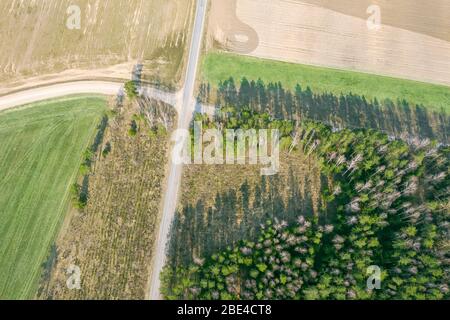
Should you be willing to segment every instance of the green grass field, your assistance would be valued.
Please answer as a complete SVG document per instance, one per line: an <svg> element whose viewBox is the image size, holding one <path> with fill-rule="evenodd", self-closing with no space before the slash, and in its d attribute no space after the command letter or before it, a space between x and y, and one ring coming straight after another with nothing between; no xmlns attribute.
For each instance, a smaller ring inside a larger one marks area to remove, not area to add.
<svg viewBox="0 0 450 320"><path fill-rule="evenodd" d="M69 190L71 183L76 179L83 152L91 142L102 114L106 109L107 102L104 98L79 96L36 104L13 110L0 113L0 286L0 299L17 299L32 298L36 292L42 270L42 265L57 234L68 208Z"/></svg>
<svg viewBox="0 0 450 320"><path fill-rule="evenodd" d="M262 79L265 83L272 82L281 82L285 88L292 89L299 83L304 89L308 85L315 93L330 92L338 95L342 93L346 94L350 92L364 96L369 99L376 98L380 100L388 98L393 100L404 99L414 104L422 104L431 110L450 112L450 87L443 86L401 79L349 71L317 67L255 58L220 52L210 52L203 58L202 69L203 81L207 81L214 85L232 76L236 80L240 81L244 76L250 80Z"/></svg>

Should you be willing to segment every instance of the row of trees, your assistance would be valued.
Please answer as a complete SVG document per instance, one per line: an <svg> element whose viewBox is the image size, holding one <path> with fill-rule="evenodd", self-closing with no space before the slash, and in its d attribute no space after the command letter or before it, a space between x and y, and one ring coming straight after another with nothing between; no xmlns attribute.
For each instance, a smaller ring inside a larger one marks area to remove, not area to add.
<svg viewBox="0 0 450 320"><path fill-rule="evenodd" d="M233 79L219 83L217 93L213 95L217 98L213 102L210 84L202 84L200 91L199 100L206 103L212 102L221 107L233 106L239 109L248 107L259 112L267 112L277 119L292 119L296 120L307 119L324 122L336 128L368 128L377 129L396 137L415 137L435 139L448 145L450 128L450 116L443 111L439 112L431 111L422 105L414 105L405 100L394 101L387 99L380 101L376 99L369 101L363 96L348 93L344 93L338 96L331 93L314 93L309 87L303 88L298 84L293 92L284 88L281 83L270 83L266 85L262 80L252 81L243 78L238 86Z"/></svg>
<svg viewBox="0 0 450 320"><path fill-rule="evenodd" d="M72 185L70 190L72 199L72 204L75 208L79 209L83 209L87 204L88 199L89 195L89 176L94 158L99 148L102 143L106 128L107 128L109 119L107 114L105 113L97 127L97 132L92 143L90 147L85 150L82 161L79 171L80 176L77 182ZM81 180L81 184L77 183Z"/></svg>
<svg viewBox="0 0 450 320"><path fill-rule="evenodd" d="M43 280L40 298L49 299L144 299L149 275L148 262L152 259L155 235L165 176L170 134L162 130L154 130L158 123L149 123L141 109L159 108L160 103L150 101L146 104L141 103L139 98L131 103L127 101L122 105L116 105L109 118L107 130L95 140L100 143L85 153L85 163L89 163L89 172L82 181L89 181L89 196L81 211L72 217L65 232L57 241L57 251L48 262L48 271ZM68 290L67 285L67 269L74 265L79 266L82 273L80 290ZM129 136L130 123L134 121L136 125L136 133L133 137ZM160 122L161 128L164 128L164 123Z"/></svg>
<svg viewBox="0 0 450 320"><path fill-rule="evenodd" d="M410 145L373 130L347 129L337 131L322 123L304 121L295 125L296 129L292 131L291 150L300 150L306 154L315 153L320 160L323 175L328 181L322 191L322 197L327 206L318 218L304 218L305 212L300 207L284 217L285 207L267 203L261 209L268 212L267 208L278 208L270 216L263 214L255 215L255 208L248 209L256 216L260 217L260 223L269 220L264 227L257 227L253 237L242 238L241 242L218 250L212 254L207 250L192 258L193 263L177 263L166 268L163 275L166 298L245 299L293 299L436 299L449 298L449 241L450 149L427 140L417 140ZM374 264L381 269L382 290L372 290L367 286L368 270ZM184 220L183 228L191 225L193 215L186 211L177 217ZM223 211L226 224L233 215L233 206ZM243 112L231 113L242 124ZM246 114L244 122L252 121L253 116ZM186 239L176 239L184 244L193 245ZM205 243L211 240L207 237L202 239ZM292 217L298 218L294 224Z"/></svg>

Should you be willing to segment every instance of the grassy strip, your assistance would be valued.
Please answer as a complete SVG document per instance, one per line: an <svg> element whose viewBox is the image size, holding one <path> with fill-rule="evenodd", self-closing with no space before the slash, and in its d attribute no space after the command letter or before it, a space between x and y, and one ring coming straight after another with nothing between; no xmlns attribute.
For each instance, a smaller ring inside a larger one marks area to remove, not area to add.
<svg viewBox="0 0 450 320"><path fill-rule="evenodd" d="M265 83L272 82L281 82L287 89L294 89L298 83L303 87L309 86L314 93L329 92L337 95L350 93L362 95L369 99L390 99L394 101L398 99L404 99L411 103L421 104L430 109L437 111L450 112L450 88L445 86L431 84L370 74L290 63L256 58L221 52L211 52L204 57L202 65L203 81L208 82L214 85L231 77L238 81L245 77L253 80L262 79Z"/></svg>

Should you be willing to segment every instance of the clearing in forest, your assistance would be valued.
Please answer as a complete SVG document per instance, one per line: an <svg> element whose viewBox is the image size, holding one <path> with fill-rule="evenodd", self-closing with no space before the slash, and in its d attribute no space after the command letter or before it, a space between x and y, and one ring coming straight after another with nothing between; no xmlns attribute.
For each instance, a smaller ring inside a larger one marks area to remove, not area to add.
<svg viewBox="0 0 450 320"><path fill-rule="evenodd" d="M41 283L39 297L46 299L145 299L151 270L153 250L159 221L160 206L162 200L168 155L169 130L175 122L175 109L163 103L139 99L132 102L127 101L123 106L117 106L109 119L97 151L90 156L90 168L79 181L85 200L79 208L72 209L55 244L55 255L49 263ZM80 283L80 290L71 290L66 286L67 271L72 266L77 266L81 272Z"/></svg>
<svg viewBox="0 0 450 320"><path fill-rule="evenodd" d="M450 85L450 37L448 31L450 27L450 3L446 0L422 1L396 0L359 1L347 0L340 1L328 0L236 0L229 1L212 0L208 38L210 47L220 48L257 57L298 63L359 71L441 84ZM375 21L379 16L380 28L368 27L368 20Z"/></svg>

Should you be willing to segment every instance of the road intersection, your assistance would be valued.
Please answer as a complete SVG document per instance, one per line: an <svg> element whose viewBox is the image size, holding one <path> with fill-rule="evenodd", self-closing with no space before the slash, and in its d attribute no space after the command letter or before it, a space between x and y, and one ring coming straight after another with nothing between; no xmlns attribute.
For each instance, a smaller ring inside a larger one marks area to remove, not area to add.
<svg viewBox="0 0 450 320"><path fill-rule="evenodd" d="M201 50L207 9L208 0L198 0L186 72L183 89L175 93L171 93L147 86L143 86L140 91L141 95L162 101L174 106L178 112L178 129L188 129L197 106L194 93ZM123 93L123 83L116 81L80 80L53 84L27 89L9 94L0 96L0 111L6 110L32 103L77 94L98 94L110 96L116 96ZM183 165L175 164L170 160L170 167L159 230L156 236L156 243L152 269L149 287L148 298L154 300L161 299L160 288L160 274L165 264L167 244L170 240L169 231L176 209ZM209 106L204 106L207 110Z"/></svg>

